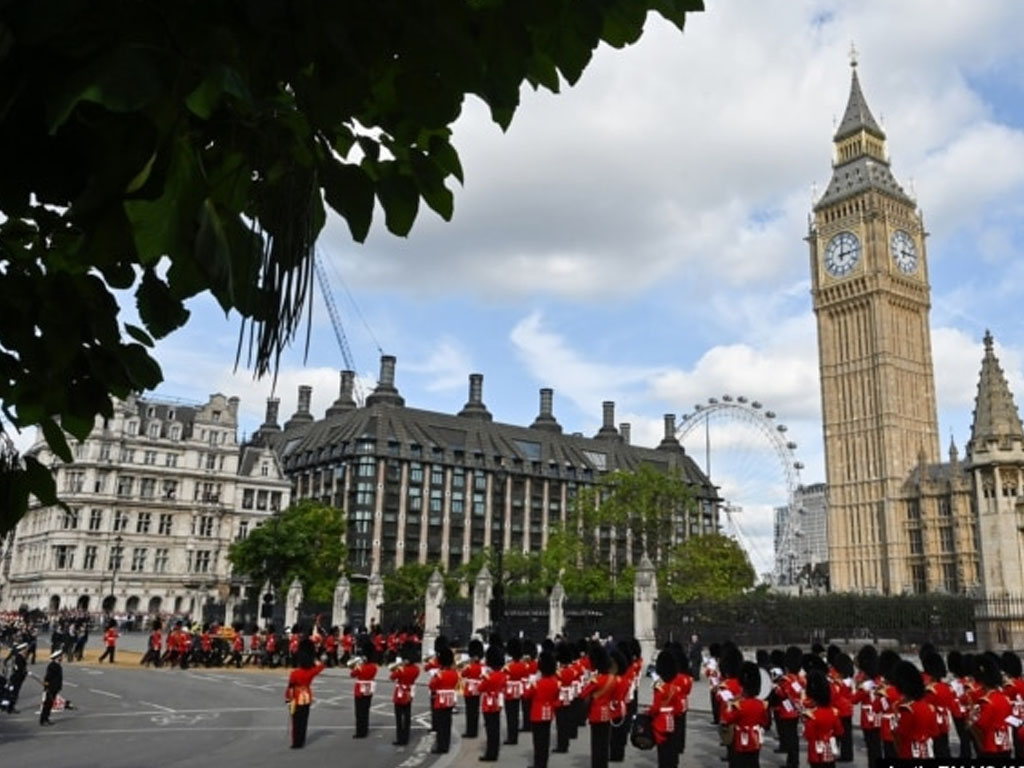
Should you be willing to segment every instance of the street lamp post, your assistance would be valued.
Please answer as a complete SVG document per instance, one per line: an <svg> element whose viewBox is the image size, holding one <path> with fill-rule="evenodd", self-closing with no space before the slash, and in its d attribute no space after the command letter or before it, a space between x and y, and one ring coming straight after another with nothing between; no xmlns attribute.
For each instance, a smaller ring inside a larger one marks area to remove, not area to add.
<svg viewBox="0 0 1024 768"><path fill-rule="evenodd" d="M508 474L507 470L502 466L495 471L494 476L500 491L500 520L499 533L496 542L492 542L495 558L495 567L496 571L494 585L490 607L490 621L492 629L503 634L505 619L504 581L503 557L504 551L504 524Z"/></svg>
<svg viewBox="0 0 1024 768"><path fill-rule="evenodd" d="M111 596L113 599L111 605L111 613L115 613L116 603L116 598L117 576L121 563L122 553L122 546L123 538L119 533L114 540L115 544L112 561Z"/></svg>

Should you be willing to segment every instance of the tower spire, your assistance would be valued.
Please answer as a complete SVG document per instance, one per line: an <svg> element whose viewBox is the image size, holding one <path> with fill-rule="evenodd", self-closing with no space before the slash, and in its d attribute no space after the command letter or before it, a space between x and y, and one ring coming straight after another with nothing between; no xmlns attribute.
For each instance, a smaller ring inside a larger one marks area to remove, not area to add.
<svg viewBox="0 0 1024 768"><path fill-rule="evenodd" d="M1003 371L994 352L994 340L992 335L987 329L984 338L984 354L979 380L972 427L971 446L973 452L993 441L1004 444L1014 441L1024 442L1024 429Z"/></svg>

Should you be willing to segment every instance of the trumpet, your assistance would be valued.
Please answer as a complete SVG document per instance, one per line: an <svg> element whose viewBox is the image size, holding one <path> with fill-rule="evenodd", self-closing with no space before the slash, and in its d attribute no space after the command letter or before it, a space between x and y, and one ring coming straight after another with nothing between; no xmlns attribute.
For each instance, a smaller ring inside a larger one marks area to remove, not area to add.
<svg viewBox="0 0 1024 768"><path fill-rule="evenodd" d="M389 671L393 671L398 668L402 666L407 662L400 657L396 657L396 659L388 665Z"/></svg>
<svg viewBox="0 0 1024 768"><path fill-rule="evenodd" d="M353 669L365 663L366 658L362 656L355 656L348 660L346 667Z"/></svg>

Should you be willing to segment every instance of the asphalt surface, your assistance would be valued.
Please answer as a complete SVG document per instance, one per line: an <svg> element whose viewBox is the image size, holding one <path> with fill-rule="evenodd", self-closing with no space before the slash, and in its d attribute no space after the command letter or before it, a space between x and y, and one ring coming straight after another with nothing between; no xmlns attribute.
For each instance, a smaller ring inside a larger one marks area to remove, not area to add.
<svg viewBox="0 0 1024 768"><path fill-rule="evenodd" d="M53 714L54 727L44 728L37 724L45 653L22 688L19 715L0 714L0 762L7 767L31 763L61 768L161 768L175 766L211 765L221 768L323 764L380 768L479 768L484 739L462 739L464 713L455 714L451 753L432 755L426 680L422 675L413 707L412 741L408 747L395 747L391 686L381 671L372 708L369 739L353 740L354 722L351 679L347 669L326 669L314 683L315 702L310 718L307 746L301 750L289 749L287 712L282 698L288 670L224 669L146 669L138 665L144 637L134 635L121 639L117 665L95 663L102 648L87 648L85 663L65 664L65 695L77 708ZM682 768L723 766L716 728L711 724L706 684L696 682L692 696ZM589 735L584 727L567 754L551 755L548 768L590 768ZM498 764L525 768L533 763L530 733L520 733L518 746L502 745ZM657 753L640 751L629 745L624 765L655 768ZM761 755L762 768L783 767L785 756L774 753L776 739L768 734ZM855 736L855 767L867 765L859 728ZM641 705L651 700L650 682L645 680L640 693ZM806 746L801 740L801 765L806 765Z"/></svg>

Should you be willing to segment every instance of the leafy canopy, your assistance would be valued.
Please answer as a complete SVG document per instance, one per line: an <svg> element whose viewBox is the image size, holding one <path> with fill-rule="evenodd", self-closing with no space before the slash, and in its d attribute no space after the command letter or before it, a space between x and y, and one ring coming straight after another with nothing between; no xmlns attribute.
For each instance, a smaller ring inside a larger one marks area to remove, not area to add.
<svg viewBox="0 0 1024 768"><path fill-rule="evenodd" d="M650 10L682 29L686 12L701 9L702 0L358 0L324 3L310 0L21 0L0 7L0 351L0 409L17 428L39 424L54 452L67 463L72 457L63 430L82 440L99 414L111 415L111 398L156 387L163 375L149 348L189 319L184 300L206 291L243 319L239 347L260 376L275 368L279 354L300 326L311 281L312 251L329 207L346 221L354 241L366 239L377 204L390 233L407 236L423 203L447 221L455 207L449 183L464 178L450 130L468 94L485 101L495 122L506 129L515 113L522 83L555 91L578 80L600 41L619 48L639 39ZM56 497L51 478L32 460L0 477L0 499L12 498L15 523L32 492L47 504ZM133 292L142 327L120 322L114 289Z"/></svg>
<svg viewBox="0 0 1024 768"><path fill-rule="evenodd" d="M739 594L754 586L756 574L745 552L735 539L721 534L710 534L687 539L672 550L664 567L659 572L659 591L679 603L700 598L721 599Z"/></svg>
<svg viewBox="0 0 1024 768"><path fill-rule="evenodd" d="M346 548L342 541L346 523L341 511L316 501L304 500L271 517L261 526L254 529L246 538L231 545L228 557L236 573L247 576L260 586L268 580L279 595L297 578L303 586L305 599L314 602L330 602L333 598L334 590L346 558Z"/></svg>

